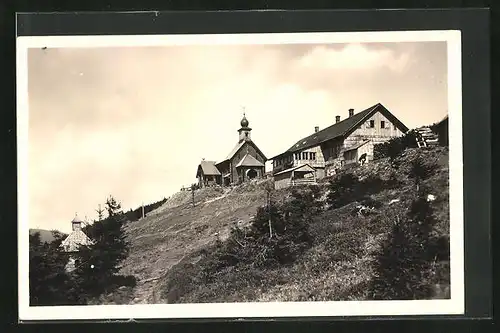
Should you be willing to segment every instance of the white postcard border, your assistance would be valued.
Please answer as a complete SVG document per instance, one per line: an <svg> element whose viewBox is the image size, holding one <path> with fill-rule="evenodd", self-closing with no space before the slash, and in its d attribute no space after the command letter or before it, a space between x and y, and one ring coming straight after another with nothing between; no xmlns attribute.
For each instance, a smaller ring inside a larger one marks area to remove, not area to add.
<svg viewBox="0 0 500 333"><path fill-rule="evenodd" d="M289 33L255 34L187 35L84 36L55 36L17 37L17 101L18 165L18 260L19 320L75 320L98 319L197 318L313 317L334 316L373 316L463 314L464 310L463 183L462 134L461 44L461 31L441 30L435 31L348 32L336 33ZM28 122L29 118L27 48L156 46L175 45L285 44L396 42L414 42L446 41L448 54L448 101L450 128L449 132L450 208L450 238L451 299L445 300L376 301L298 302L240 303L103 305L95 306L29 306L29 282L28 163Z"/></svg>

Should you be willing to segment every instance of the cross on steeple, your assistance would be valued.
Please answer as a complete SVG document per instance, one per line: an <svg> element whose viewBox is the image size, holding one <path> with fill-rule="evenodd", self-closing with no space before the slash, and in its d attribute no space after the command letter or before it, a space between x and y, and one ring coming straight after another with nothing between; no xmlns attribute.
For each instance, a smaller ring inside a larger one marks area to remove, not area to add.
<svg viewBox="0 0 500 333"><path fill-rule="evenodd" d="M242 105L243 113L243 117L240 123L241 127L238 131L239 133L239 141L240 143L243 141L251 141L250 134L251 128L249 128L249 123L246 117L245 107L243 106Z"/></svg>

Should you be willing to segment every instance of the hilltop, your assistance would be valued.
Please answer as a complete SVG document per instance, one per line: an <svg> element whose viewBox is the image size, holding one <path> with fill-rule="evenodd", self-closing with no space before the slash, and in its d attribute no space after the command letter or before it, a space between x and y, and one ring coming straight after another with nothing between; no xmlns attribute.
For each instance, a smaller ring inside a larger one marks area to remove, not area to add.
<svg viewBox="0 0 500 333"><path fill-rule="evenodd" d="M244 228L252 223L259 207L265 206L267 180L255 181L231 188L213 187L195 191L195 206L192 202L192 191L178 192L144 218L126 223L125 232L131 245L129 257L122 263L121 274L134 275L139 281L134 289L122 288L98 301L102 304L122 304L192 302L257 301L341 300L366 298L366 285L374 273L372 266L375 254L397 220L401 218L408 210L415 191L415 185L408 175L413 160L422 159L426 165L434 165L437 169L422 183L431 189L433 214L437 222L432 232L441 240L447 241L449 227L448 148L437 147L430 149L407 149L394 161L384 158L343 172L361 179L381 179L383 184L362 200L355 200L335 209L328 209L326 204L331 178L322 180L317 186L324 209L315 215L308 228L313 242L291 264L251 269L243 264L221 269L214 281L206 284L198 283L203 269L230 236L231 228ZM435 290L433 297L446 297L446 291L449 286L449 259L436 257L434 278L431 282ZM273 191L271 201L277 204L291 200L293 188ZM308 191L308 187L295 190ZM398 186L386 186L392 182Z"/></svg>
<svg viewBox="0 0 500 333"><path fill-rule="evenodd" d="M54 233L55 232L59 234L64 237L68 235L67 234L60 232L56 230L35 229L30 229L29 231L30 235L35 235L33 234L39 233L40 235L40 239L42 242L49 243L55 240Z"/></svg>

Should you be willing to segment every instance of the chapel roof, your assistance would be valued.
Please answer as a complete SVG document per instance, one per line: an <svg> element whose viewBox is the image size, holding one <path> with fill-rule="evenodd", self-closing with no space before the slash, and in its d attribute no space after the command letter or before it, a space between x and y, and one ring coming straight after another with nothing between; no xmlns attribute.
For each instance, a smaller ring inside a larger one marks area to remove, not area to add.
<svg viewBox="0 0 500 333"><path fill-rule="evenodd" d="M201 161L198 169L197 176L198 176L201 167L201 169L204 175L221 175L220 171L217 168L214 161L208 161L202 160L204 161Z"/></svg>
<svg viewBox="0 0 500 333"><path fill-rule="evenodd" d="M92 243L91 239L81 230L77 230L69 234L67 238L62 241L61 246L64 247L65 251L73 252L78 250L79 246L82 245L91 245Z"/></svg>
<svg viewBox="0 0 500 333"><path fill-rule="evenodd" d="M256 158L249 154L246 154L236 166L237 167L245 166L250 167L264 167L264 164L257 160Z"/></svg>

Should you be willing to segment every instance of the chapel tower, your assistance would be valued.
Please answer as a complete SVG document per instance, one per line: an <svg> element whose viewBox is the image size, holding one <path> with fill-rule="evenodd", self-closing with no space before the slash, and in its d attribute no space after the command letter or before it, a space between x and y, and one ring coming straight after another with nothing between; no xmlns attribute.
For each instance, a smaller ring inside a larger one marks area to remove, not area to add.
<svg viewBox="0 0 500 333"><path fill-rule="evenodd" d="M252 129L249 126L249 122L246 118L245 114L244 112L243 117L240 123L241 127L238 131L239 135L239 141L237 142L241 143L243 141L251 141L251 136L250 134Z"/></svg>

